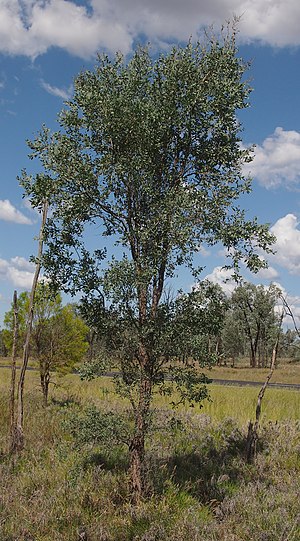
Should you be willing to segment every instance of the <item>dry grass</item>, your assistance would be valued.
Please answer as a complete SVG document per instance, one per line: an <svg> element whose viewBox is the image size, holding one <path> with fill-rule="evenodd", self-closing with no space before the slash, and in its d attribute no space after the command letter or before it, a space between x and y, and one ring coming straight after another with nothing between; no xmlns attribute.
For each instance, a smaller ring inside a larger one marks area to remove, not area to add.
<svg viewBox="0 0 300 541"><path fill-rule="evenodd" d="M242 364L236 368L217 366L208 371L204 371L210 378L215 379L239 380L246 381L253 381L264 382L269 372L269 368L259 369L252 369L244 364ZM275 370L271 382L274 383L279 383L300 384L300 363L296 364L288 363L282 363Z"/></svg>
<svg viewBox="0 0 300 541"><path fill-rule="evenodd" d="M210 378L215 379L239 380L264 382L269 372L268 368L260 369L262 368L250 369L248 360L243 360L239 361L238 366L232 369L230 365L226 366L216 366L209 370L203 370ZM300 363L292 363L287 360L280 360L279 366L276 368L271 381L274 383L283 383L300 384ZM0 366L10 366L10 357L0 357ZM30 358L29 362L29 366L33 368L37 368L37 362ZM20 357L17 361L17 366L21 366L21 360Z"/></svg>

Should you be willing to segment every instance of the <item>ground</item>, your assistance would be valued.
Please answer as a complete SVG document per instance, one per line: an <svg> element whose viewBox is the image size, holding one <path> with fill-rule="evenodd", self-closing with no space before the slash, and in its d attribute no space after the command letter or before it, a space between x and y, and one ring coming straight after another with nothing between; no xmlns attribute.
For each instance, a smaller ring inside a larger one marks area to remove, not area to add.
<svg viewBox="0 0 300 541"><path fill-rule="evenodd" d="M137 507L131 504L127 473L127 447L109 442L85 442L76 429L79 420L87 418L92 406L97 413L126 415L126 403L114 394L112 379L104 378L90 382L81 382L78 376L72 375L57 379L51 391L50 407L43 408L37 371L27 373L25 414L26 448L22 455L12 460L7 454L9 369L0 369L0 405L2 413L0 420L0 535L1 541L119 541L257 541L298 541L300 534L298 499L300 466L300 391L268 389L264 397L258 456L255 465L247 465L245 459L245 439L248 420L254 418L258 388L211 386L211 399L203 407L170 409L165 397L156 396L153 429L147 445L147 494ZM283 382L299 377L299 366L289 365L277 372ZM211 377L223 377L224 371L232 378L241 372L246 380L249 370L215 369Z"/></svg>

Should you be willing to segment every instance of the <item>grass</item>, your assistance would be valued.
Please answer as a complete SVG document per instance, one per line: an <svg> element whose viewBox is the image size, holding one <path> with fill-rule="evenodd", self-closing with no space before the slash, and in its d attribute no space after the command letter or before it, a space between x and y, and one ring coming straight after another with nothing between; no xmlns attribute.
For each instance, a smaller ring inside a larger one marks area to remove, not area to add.
<svg viewBox="0 0 300 541"><path fill-rule="evenodd" d="M204 371L210 378L215 379L240 380L264 382L269 372L269 368L258 368L254 369L250 368L244 364L242 364L235 368L220 366L222 367L215 366L210 370ZM279 365L274 371L271 382L273 383L277 383L300 384L300 363L294 364L285 362Z"/></svg>
<svg viewBox="0 0 300 541"><path fill-rule="evenodd" d="M70 420L83 415L91 400L100 411L122 412L127 404L113 393L113 382L108 378L82 383L75 374L57 380L51 391L52 400L48 409L43 408L37 372L28 372L26 383L26 448L22 455L12 461L5 453L7 441L9 370L0 369L0 541L111 541L254 541L298 541L300 537L299 510L298 506L300 461L299 405L300 393L288 390L268 389L264 398L258 457L255 465L246 465L244 456L247 421L254 416L258 388L247 388L211 386L212 402L206 402L203 408L170 410L164 397L157 396L155 400L156 416L153 431L147 445L147 497L137 506L130 505L130 489L127 477L128 450L123 446L112 446L107 442L95 445L77 440L70 430Z"/></svg>
<svg viewBox="0 0 300 541"><path fill-rule="evenodd" d="M0 356L0 367L3 366L10 366L11 362L11 357L9 356L6 357ZM36 362L33 359L29 358L28 366L34 368L35 368L38 366ZM21 358L17 358L16 361L16 366L19 367L22 365L22 360Z"/></svg>
<svg viewBox="0 0 300 541"><path fill-rule="evenodd" d="M252 387L220 386L211 384L209 387L211 400L203 402L201 409L198 405L194 408L195 412L207 415L216 422L229 417L234 418L240 426L245 425L249 420L254 418L259 388ZM54 382L54 386L50 389L50 394L59 400L77 401L83 404L88 403L92 400L98 407L109 406L115 407L116 403L121 408L127 407L127 402L115 394L113 380L109 378L101 378L88 382L82 382L77 375L72 374L62 377L57 377ZM265 393L262 406L262 422L275 421L296 420L300 419L300 391L270 388ZM26 377L28 382L27 387L29 396L40 394L40 387L39 376L37 372L28 372ZM0 393L8 388L10 377L10 369L1 369L0 376ZM169 398L157 395L154 402L155 408L169 408Z"/></svg>
<svg viewBox="0 0 300 541"><path fill-rule="evenodd" d="M264 382L268 374L269 370L268 368L258 368L254 369L250 368L248 361L244 359L238 362L237 367L233 368L230 366L215 366L208 370L204 370L208 377L215 379L238 380ZM300 384L300 362L296 363L291 363L284 359L281 360L272 377L272 383L279 383ZM11 361L10 357L0 357L0 366L9 366ZM37 363L31 359L29 361L29 366L33 368L37 368ZM17 366L21 366L21 359L17 358Z"/></svg>

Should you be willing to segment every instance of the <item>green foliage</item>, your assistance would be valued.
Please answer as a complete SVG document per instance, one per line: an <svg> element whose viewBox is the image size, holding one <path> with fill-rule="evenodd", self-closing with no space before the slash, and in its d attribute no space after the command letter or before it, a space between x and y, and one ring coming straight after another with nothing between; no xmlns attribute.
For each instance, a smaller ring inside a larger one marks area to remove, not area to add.
<svg viewBox="0 0 300 541"><path fill-rule="evenodd" d="M224 319L224 323L222 329L221 337L222 341L222 352L226 362L228 358L231 358L233 363L237 357L241 354L245 355L249 352L245 352L245 344L246 340L243 327L242 327L239 314L234 310L233 305L227 312Z"/></svg>
<svg viewBox="0 0 300 541"><path fill-rule="evenodd" d="M52 205L53 217L48 220L47 233L48 250L44 259L50 277L68 289L81 288L87 293L98 284L96 268L104 253L102 248L91 255L81 249L80 239L84 231L84 224L101 220L105 235L112 235L131 252L132 259L124 261L134 280L134 285L148 283L158 274L163 260L167 275L172 275L177 264L189 261L202 242L213 243L219 240L232 250L236 263L242 255L249 266L257 269L260 264L252 247L256 244L266 249L271 239L266 228L254 222L247 222L235 203L240 194L249 191L249 181L241 176L241 164L250 158L250 152L241 149L236 110L248 106L249 87L242 80L246 65L236 56L235 34L224 37L224 41L213 40L209 43L174 48L169 54L152 61L148 49L138 49L127 65L119 54L113 62L107 57L100 57L95 71L82 73L76 79L74 96L60 116L61 132L51 133L44 127L35 141L29 143L33 157L39 157L46 172L34 178L24 175L21 181L34 206L39 206L46 195ZM115 277L119 270L112 268ZM137 260L140 272L137 276Z"/></svg>
<svg viewBox="0 0 300 541"><path fill-rule="evenodd" d="M173 311L174 315L173 330L171 340L172 346L176 352L176 357L186 361L191 358L197 361L200 366L206 366L214 363L217 359L216 352L211 350L211 341L218 338L221 332L228 307L228 301L220 286L207 281L203 281L196 284L191 292L187 294L180 294L175 301Z"/></svg>
<svg viewBox="0 0 300 541"><path fill-rule="evenodd" d="M86 339L88 328L81 318L76 313L75 307L71 305L62 306L61 294L52 295L49 288L46 284L40 283L36 292L32 333L31 342L31 355L40 362L47 361L52 370L57 370L63 372L71 370L77 362L81 360L87 349L87 344ZM24 340L29 302L29 296L28 292L22 292L18 299L19 325L19 353L21 352ZM13 327L13 307L4 315L5 335L6 347L11 350Z"/></svg>
<svg viewBox="0 0 300 541"><path fill-rule="evenodd" d="M82 319L76 312L75 307L71 305L62 306L61 294L53 295L48 284L40 283L36 291L30 347L31 357L38 362L40 373L42 390L45 398L45 404L47 403L48 391L50 379L50 373L54 371L62 375L71 371L77 363L81 361L88 348L87 338L88 328ZM29 303L29 292L22 292L18 300L19 324L18 348L21 355L24 342ZM9 351L12 347L13 325L13 307L5 314L4 323L6 327L4 335L6 346Z"/></svg>
<svg viewBox="0 0 300 541"><path fill-rule="evenodd" d="M178 402L172 404L177 405L180 403L187 403L193 406L197 403L201 404L203 400L209 396L207 384L211 382L204 374L200 374L195 368L194 366L189 366L182 368L173 368L170 372L175 383L175 387L180 397Z"/></svg>
<svg viewBox="0 0 300 541"><path fill-rule="evenodd" d="M236 288L231 297L231 303L234 316L239 323L239 332L237 336L242 332L245 336L250 354L250 366L267 366L267 360L270 356L275 342L279 324L279 318L276 313L275 308L282 292L274 285L270 285L268 289L263 286L256 286L250 283L246 283ZM229 348L234 349L232 342Z"/></svg>
<svg viewBox="0 0 300 541"><path fill-rule="evenodd" d="M298 331L290 329L286 329L285 332L282 332L280 341L279 356L281 357L288 358L295 362L299 361L300 355L300 341Z"/></svg>
<svg viewBox="0 0 300 541"><path fill-rule="evenodd" d="M109 360L105 359L103 355L99 354L99 355L95 357L91 360L86 360L79 368L78 372L82 380L86 380L89 381L97 377L101 377L104 373L110 369L111 367Z"/></svg>
<svg viewBox="0 0 300 541"><path fill-rule="evenodd" d="M0 355L4 357L6 357L8 353L7 342L8 341L7 338L6 334L5 329L1 329L3 330L0 330Z"/></svg>
<svg viewBox="0 0 300 541"><path fill-rule="evenodd" d="M93 405L78 413L78 411L68 419L67 425L71 433L78 443L100 444L102 449L110 450L112 445L119 444L129 444L130 425L124 414L119 414L112 412L103 413Z"/></svg>
<svg viewBox="0 0 300 541"><path fill-rule="evenodd" d="M123 262L112 262L109 280L114 287L136 289L143 284L152 291L152 278L158 278L163 263L166 275L172 275L177 264L189 261L202 242L213 243L219 240L232 250L236 262L242 254L250 268L260 266L252 246L256 244L266 249L271 238L265 227L244 220L243 214L234 203L240 194L249 191L249 182L241 177L242 162L250 159L250 152L241 149L236 111L247 106L249 89L242 79L246 67L236 55L235 35L224 36L224 41L213 40L209 43L176 48L169 54L152 61L148 49L139 49L127 65L119 54L113 62L107 57L100 57L95 71L82 73L76 79L74 96L60 116L62 131L51 134L45 127L36 140L30 143L33 157L39 157L46 172L34 178L24 175L21 181L34 206L39 206L45 195L49 198L54 216L48 220L47 233L48 249L44 262L52 279L68 289L80 288L88 293L98 287L97 264L104 255L102 248L92 255L78 250L85 223L94 222L100 217L106 235L114 235L121 244L131 251L130 259L125 255Z"/></svg>

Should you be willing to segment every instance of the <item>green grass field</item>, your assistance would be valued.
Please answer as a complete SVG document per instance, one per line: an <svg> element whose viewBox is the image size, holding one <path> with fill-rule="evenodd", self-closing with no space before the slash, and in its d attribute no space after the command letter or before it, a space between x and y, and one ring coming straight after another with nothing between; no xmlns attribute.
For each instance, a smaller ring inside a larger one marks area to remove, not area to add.
<svg viewBox="0 0 300 541"><path fill-rule="evenodd" d="M203 371L211 378L219 379L238 380L253 381L264 382L269 372L268 368L263 369L259 368L253 369L249 367L247 360L241 360L238 364L236 368L232 368L229 364L227 367L221 366L215 366L208 370ZM286 360L280 360L279 366L276 368L272 377L272 382L281 383L293 383L300 384L300 363L291 363ZM0 366L9 366L11 361L10 357L0 357ZM30 367L37 368L37 364L34 360L30 359L29 364ZM21 366L21 359L17 359L17 366Z"/></svg>
<svg viewBox="0 0 300 541"><path fill-rule="evenodd" d="M203 402L202 407L197 406L193 409L198 413L209 415L212 420L217 422L229 417L234 418L240 426L254 418L259 387L222 386L210 384L210 399ZM128 403L115 394L112 378L100 378L90 382L82 382L78 376L73 374L68 376L54 378L54 384L50 390L51 396L62 399L71 399L85 403L91 401L100 407L103 402L112 406L117 403L122 407L126 407ZM269 388L265 394L262 410L262 422L275 421L295 420L300 419L300 391ZM38 372L28 371L27 376L27 386L29 397L33 394L39 396L40 390ZM10 370L2 368L0 372L0 389L1 393L9 387ZM169 408L169 399L156 394L154 407ZM210 377L217 377L212 373ZM290 378L286 377L284 382Z"/></svg>

